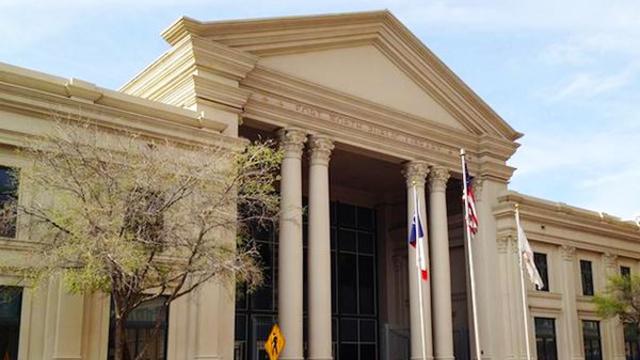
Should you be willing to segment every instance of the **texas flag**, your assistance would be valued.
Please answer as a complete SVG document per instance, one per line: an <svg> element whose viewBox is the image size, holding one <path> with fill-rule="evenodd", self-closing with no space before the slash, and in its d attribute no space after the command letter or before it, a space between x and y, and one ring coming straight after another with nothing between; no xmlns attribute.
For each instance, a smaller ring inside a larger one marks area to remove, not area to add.
<svg viewBox="0 0 640 360"><path fill-rule="evenodd" d="M411 225L409 231L409 244L415 248L416 252L416 264L420 271L422 279L426 281L428 278L428 273L424 251L425 245L425 236L420 215L419 201L414 187L414 212Z"/></svg>

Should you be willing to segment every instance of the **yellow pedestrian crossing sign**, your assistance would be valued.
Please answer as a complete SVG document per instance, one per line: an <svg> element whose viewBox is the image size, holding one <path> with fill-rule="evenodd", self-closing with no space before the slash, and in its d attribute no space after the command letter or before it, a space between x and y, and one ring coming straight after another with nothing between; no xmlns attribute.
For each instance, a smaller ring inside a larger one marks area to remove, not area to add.
<svg viewBox="0 0 640 360"><path fill-rule="evenodd" d="M271 330L269 337L265 343L264 347L268 355L270 360L277 360L285 346L285 339L280 330L279 326L276 324L274 324Z"/></svg>

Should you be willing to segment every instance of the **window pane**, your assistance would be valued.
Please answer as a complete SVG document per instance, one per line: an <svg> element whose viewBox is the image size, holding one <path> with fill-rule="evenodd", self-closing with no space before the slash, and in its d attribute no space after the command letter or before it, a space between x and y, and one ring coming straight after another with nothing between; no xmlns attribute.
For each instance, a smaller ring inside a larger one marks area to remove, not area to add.
<svg viewBox="0 0 640 360"><path fill-rule="evenodd" d="M547 256L546 254L538 253L534 253L534 261L536 266L543 281L544 286L537 291L549 291L548 271Z"/></svg>
<svg viewBox="0 0 640 360"><path fill-rule="evenodd" d="M583 295L590 296L594 294L593 282L592 269L592 265L591 261L584 260L580 260L581 276Z"/></svg>
<svg viewBox="0 0 640 360"><path fill-rule="evenodd" d="M356 255L348 254L340 254L339 257L338 273L339 283L339 312L347 314L353 314L357 313L357 306L358 302L357 295L357 260Z"/></svg>
<svg viewBox="0 0 640 360"><path fill-rule="evenodd" d="M375 271L373 257L365 255L361 255L359 258L359 288L358 286L360 309L359 313L363 315L371 315L375 314L375 289L374 285Z"/></svg>
<svg viewBox="0 0 640 360"><path fill-rule="evenodd" d="M629 277L631 275L631 271L630 267L625 266L621 266L620 269L620 273L622 276Z"/></svg>
<svg viewBox="0 0 640 360"><path fill-rule="evenodd" d="M376 342L376 320L368 320L364 319L360 321L360 342Z"/></svg>
<svg viewBox="0 0 640 360"><path fill-rule="evenodd" d="M373 211L367 208L357 207L357 225L359 229L366 230L373 230L374 219L373 218Z"/></svg>
<svg viewBox="0 0 640 360"><path fill-rule="evenodd" d="M356 252L356 231L340 229L338 243L339 241L339 247L341 251L351 251Z"/></svg>
<svg viewBox="0 0 640 360"><path fill-rule="evenodd" d="M355 342L358 340L358 320L354 319L342 319L340 322L340 341Z"/></svg>
<svg viewBox="0 0 640 360"><path fill-rule="evenodd" d="M16 287L0 286L0 355L2 359L16 360L18 353L19 336L20 330L20 318L22 299L22 288Z"/></svg>
<svg viewBox="0 0 640 360"><path fill-rule="evenodd" d="M583 340L584 346L585 360L602 360L600 337L599 321L583 320Z"/></svg>
<svg viewBox="0 0 640 360"><path fill-rule="evenodd" d="M373 254L374 249L375 247L374 238L372 234L367 232L359 232L358 235L358 250L360 253Z"/></svg>
<svg viewBox="0 0 640 360"><path fill-rule="evenodd" d="M359 358L358 357L357 353L358 353L356 344L344 344L344 343L340 345L339 359L351 359L355 360Z"/></svg>
<svg viewBox="0 0 640 360"><path fill-rule="evenodd" d="M356 226L356 208L355 206L342 203L338 203L338 222L340 226L355 228Z"/></svg>
<svg viewBox="0 0 640 360"><path fill-rule="evenodd" d="M535 328L536 344L537 356L538 360L555 360L557 357L557 353L555 329L555 319L551 318L542 318L536 317L534 320Z"/></svg>

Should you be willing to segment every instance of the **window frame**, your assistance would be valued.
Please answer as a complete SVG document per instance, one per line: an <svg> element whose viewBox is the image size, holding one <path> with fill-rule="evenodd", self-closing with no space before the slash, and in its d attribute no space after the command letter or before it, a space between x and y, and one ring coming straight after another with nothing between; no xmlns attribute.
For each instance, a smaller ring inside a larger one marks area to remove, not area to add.
<svg viewBox="0 0 640 360"><path fill-rule="evenodd" d="M582 319L582 329L584 360L603 360L602 332L599 320L587 319ZM588 324L595 324L595 329L597 332L597 336L592 336L585 331L585 326ZM593 346L597 343L597 348ZM598 352L594 354L594 350Z"/></svg>

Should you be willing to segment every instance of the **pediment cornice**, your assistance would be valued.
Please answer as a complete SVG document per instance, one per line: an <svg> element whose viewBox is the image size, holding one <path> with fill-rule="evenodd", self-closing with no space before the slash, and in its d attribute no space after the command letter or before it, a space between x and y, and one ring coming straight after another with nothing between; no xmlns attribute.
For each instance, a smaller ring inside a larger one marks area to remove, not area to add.
<svg viewBox="0 0 640 360"><path fill-rule="evenodd" d="M376 11L372 12L235 21L202 22L188 18L181 18L163 32L163 37L171 44L176 44L186 37L195 35L256 56L261 57L366 45L372 45L377 48L427 93L448 111L471 133L479 135L489 135L513 142L522 135L513 129L465 84L417 38L397 19L389 11Z"/></svg>

